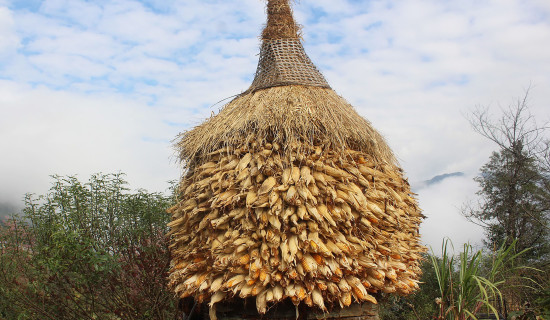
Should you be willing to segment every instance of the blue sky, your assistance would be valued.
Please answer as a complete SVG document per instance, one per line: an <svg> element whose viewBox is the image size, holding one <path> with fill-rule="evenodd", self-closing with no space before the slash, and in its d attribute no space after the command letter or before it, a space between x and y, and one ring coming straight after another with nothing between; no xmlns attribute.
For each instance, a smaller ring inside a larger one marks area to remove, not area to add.
<svg viewBox="0 0 550 320"><path fill-rule="evenodd" d="M263 0L109 1L59 0L0 0L0 148L3 154L0 164L0 202L19 201L25 192L43 193L49 188L49 174L78 174L85 180L90 173L124 171L133 186L163 192L168 181L179 177L180 171L170 144L177 133L189 129L223 106L219 101L246 90L252 79L256 67L260 32L265 19ZM550 2L543 0L440 1L436 0L367 1L301 0L294 5L296 19L303 25L304 47L337 92L344 97L386 137L413 184L443 173L462 171L466 176L451 178L431 187L419 189L421 206L428 217L422 229L426 243L438 246L443 236L450 236L457 242L480 240L480 231L460 217L459 210L465 201L475 201L476 185L472 180L495 146L474 133L464 116L477 106L488 106L497 116L500 106L511 104L531 86L530 104L532 113L542 122L549 119L550 87Z"/></svg>

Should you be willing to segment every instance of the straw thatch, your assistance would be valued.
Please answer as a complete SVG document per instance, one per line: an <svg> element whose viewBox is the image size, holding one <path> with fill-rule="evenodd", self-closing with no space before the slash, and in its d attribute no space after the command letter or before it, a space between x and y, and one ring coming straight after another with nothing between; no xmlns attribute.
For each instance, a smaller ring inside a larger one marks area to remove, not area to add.
<svg viewBox="0 0 550 320"><path fill-rule="evenodd" d="M274 142L279 143L285 150L288 146L303 143L311 145L322 143L335 150L351 149L373 155L377 161L395 164L394 156L384 139L367 120L359 116L352 106L330 89L308 86L294 85L292 86L278 86L243 94L226 105L220 112L192 130L182 134L177 145L182 160L195 164L208 160L209 153L222 147L236 148L246 141L259 143Z"/></svg>
<svg viewBox="0 0 550 320"><path fill-rule="evenodd" d="M294 39L299 39L301 28L294 20L291 7L287 0L272 0L268 2L266 10L267 12L267 23L262 33L262 39L265 40Z"/></svg>
<svg viewBox="0 0 550 320"><path fill-rule="evenodd" d="M336 306L347 307L354 301L377 303L372 293L390 293L407 294L418 288L420 254L424 249L419 242L418 229L422 216L409 185L385 141L369 122L358 115L351 105L333 91L303 51L287 0L269 0L268 5L268 23L264 31L260 59L255 79L251 87L228 104L216 115L179 137L177 147L186 170L180 186L180 201L169 210L173 219L170 225L172 264L170 272L170 287L181 297L194 296L199 302L210 302L212 319L216 317L215 304L226 299L256 297L257 310L263 314L271 304L285 299L326 310Z"/></svg>

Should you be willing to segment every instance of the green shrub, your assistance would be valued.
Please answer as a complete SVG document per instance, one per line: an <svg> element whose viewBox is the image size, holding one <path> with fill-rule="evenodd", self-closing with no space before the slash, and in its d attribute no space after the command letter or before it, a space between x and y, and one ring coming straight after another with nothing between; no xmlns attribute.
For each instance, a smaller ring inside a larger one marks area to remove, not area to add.
<svg viewBox="0 0 550 320"><path fill-rule="evenodd" d="M169 217L165 212L172 201L171 195L142 191L130 192L122 174L95 174L86 184L73 177L54 176L52 187L47 194L39 196L27 195L25 199L25 207L21 216L14 216L0 227L0 317L10 319L173 319L176 311L176 299L166 289L166 275L169 265L169 256L165 234Z"/></svg>

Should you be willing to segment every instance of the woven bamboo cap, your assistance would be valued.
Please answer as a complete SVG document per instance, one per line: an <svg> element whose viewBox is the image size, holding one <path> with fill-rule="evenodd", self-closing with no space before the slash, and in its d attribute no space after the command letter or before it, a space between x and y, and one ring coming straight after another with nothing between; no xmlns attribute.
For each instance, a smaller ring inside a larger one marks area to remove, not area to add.
<svg viewBox="0 0 550 320"><path fill-rule="evenodd" d="M246 92L250 92L271 87L289 85L300 85L330 88L326 80L307 55L300 40L300 28L296 23L293 17L291 7L288 0L268 0L267 9L267 23L262 33L262 43L260 51L260 56L255 78L251 86Z"/></svg>

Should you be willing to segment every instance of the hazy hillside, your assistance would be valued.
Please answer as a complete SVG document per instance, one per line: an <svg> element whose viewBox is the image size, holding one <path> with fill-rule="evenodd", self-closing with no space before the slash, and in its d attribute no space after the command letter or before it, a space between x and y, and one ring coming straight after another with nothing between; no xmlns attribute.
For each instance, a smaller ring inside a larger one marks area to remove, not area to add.
<svg viewBox="0 0 550 320"><path fill-rule="evenodd" d="M455 177L459 177L464 176L464 172L455 172L451 173L447 173L439 175L437 175L430 179L419 182L414 183L413 186L413 191L414 191L439 183L448 178Z"/></svg>
<svg viewBox="0 0 550 320"><path fill-rule="evenodd" d="M17 206L11 203L7 202L0 202L0 219L18 212L20 211L20 208Z"/></svg>

